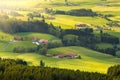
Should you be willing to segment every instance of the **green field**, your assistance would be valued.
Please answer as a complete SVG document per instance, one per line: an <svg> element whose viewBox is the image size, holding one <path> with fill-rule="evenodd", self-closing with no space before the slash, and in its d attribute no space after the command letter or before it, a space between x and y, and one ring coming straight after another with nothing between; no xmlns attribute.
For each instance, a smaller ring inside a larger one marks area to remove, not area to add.
<svg viewBox="0 0 120 80"><path fill-rule="evenodd" d="M36 47L36 45L32 44L32 43L31 39L30 41L21 41L10 43L9 44L9 39L12 39L14 36L29 37L29 38L36 37L41 39L42 38L50 40L59 40L59 39L53 36L48 34L38 33L19 33L12 35L11 35L1 32L1 36L2 34L7 35L11 38L5 38L6 41L0 41L0 56L4 58L16 58L14 59L18 58L22 59L28 62L30 66L31 65L39 65L39 61L42 60L46 63L46 66L55 67L63 68L72 69L76 70L77 69L84 71L97 72L106 73L107 70L109 66L115 65L116 64L120 64L119 60L120 60L119 58L116 58L112 56L105 54L94 51L81 47L64 47L52 49L48 50L48 53L55 54L61 54L70 53L68 52L80 55L83 58L81 59L59 59L55 58L47 57L34 53L14 53L12 52L14 48L15 47L20 46L28 48L31 47ZM107 44L101 45L103 44L101 44L98 45L103 46ZM110 46L109 43L108 46ZM94 68L95 67L97 68Z"/></svg>
<svg viewBox="0 0 120 80"><path fill-rule="evenodd" d="M31 39L34 37L41 39L46 39L50 41L61 41L60 39L56 37L49 34L39 33L29 32L25 33L9 34L5 33L0 31L0 57L7 58L18 58L27 61L30 66L34 66L32 65L38 66L40 62L40 60L43 60L45 62L46 66L62 68L78 70L77 69L84 71L105 73L107 73L106 72L108 68L109 67L113 65L120 64L120 58L114 57L110 55L105 54L91 50L90 50L86 48L74 46L70 47L64 47L56 48L48 50L47 54L48 53L53 54L59 54L72 53L80 55L82 59L60 59L43 56L35 53L14 53L12 52L14 48L19 46L27 48L31 48L38 47L34 44L33 44ZM83 8L87 9L91 9L95 12L102 14L109 15L114 15L111 17L109 17L111 20L116 21L120 24L120 1L118 0L106 0L108 1L100 0L69 0L69 6L66 6L64 0L39 0L40 1L32 0L21 0L21 2L19 2L16 0L11 1L9 0L6 1L0 0L0 14L7 14L11 18L16 18L25 21L29 20L28 19L27 13L32 13L35 11L39 13L44 16L45 16L45 20L49 25L49 23L53 23L53 25L60 26L64 29L73 29L75 28L75 24L79 24L83 23L88 25L92 24L97 25L103 27L103 25L106 25L109 21L105 19L98 16L94 17L77 16L63 15L58 14L54 15L55 19L51 20L46 19L46 17L51 15L45 12L45 8L49 8L55 10L61 10L66 11L74 9L83 9ZM112 31L103 31L112 35L120 38L120 27L112 27ZM20 41L9 43L11 42L8 41L13 40L14 36L19 36L25 38L25 40L24 41ZM112 44L102 43L96 45L99 47L102 48L109 48L113 47ZM22 16L11 16L7 13L9 13L9 11L13 11L18 12L18 13L24 15ZM32 20L39 20L42 18L35 18ZM120 51L119 52L118 50L117 55L120 55ZM120 44L116 45L120 48ZM95 32L96 35L99 32ZM77 6L72 6L75 4Z"/></svg>
<svg viewBox="0 0 120 80"><path fill-rule="evenodd" d="M113 45L108 43L100 43L96 45L98 48L103 49L109 48L113 48Z"/></svg>
<svg viewBox="0 0 120 80"><path fill-rule="evenodd" d="M30 66L31 65L39 65L39 61L42 60L46 63L46 66L55 67L64 68L77 70L78 69L84 71L97 72L106 73L106 72L108 68L109 67L116 64L120 64L119 60L120 62L120 59L118 58L116 58L112 56L105 54L94 51L81 47L60 47L62 48L57 48L49 50L48 52L54 54L59 53L63 53L63 54L67 52L76 53L74 54L78 54L83 58L81 59L59 59L55 58L47 57L40 55L39 55L35 53L27 53L21 54L9 52L0 52L0 56L4 58L17 58L22 59L28 62Z"/></svg>
<svg viewBox="0 0 120 80"><path fill-rule="evenodd" d="M14 36L18 36L31 38L32 39L34 37L41 39L54 40L58 40L60 39L56 37L49 34L41 33L36 33L30 32L26 32L24 33L20 33L14 34Z"/></svg>
<svg viewBox="0 0 120 80"><path fill-rule="evenodd" d="M108 21L104 19L99 17L80 17L65 15L56 15L55 17L57 18L54 20L45 20L49 23L53 23L55 25L60 26L64 29L66 29L75 28L75 24L85 23L89 25L92 24L98 25L101 26L105 25L107 22Z"/></svg>
<svg viewBox="0 0 120 80"><path fill-rule="evenodd" d="M23 33L19 33L12 35L1 32L0 33L1 36L0 41L0 51L11 51L9 52L13 51L14 48L17 47L31 48L35 48L36 46L36 45L32 43L32 38L35 37L39 39L46 39L50 41L62 41L58 38L56 38L56 37L49 34L39 33L27 32ZM27 40L12 42L9 41L12 40L13 40L14 36L18 36L22 37L26 39L27 37Z"/></svg>
<svg viewBox="0 0 120 80"><path fill-rule="evenodd" d="M41 14L45 16L47 15L44 9L46 8L50 8L54 10L62 10L66 11L74 9L83 9L83 8L87 9L91 9L96 12L102 14L109 15L109 14L114 16L109 18L112 20L117 21L120 23L119 19L120 21L120 8L117 7L120 7L119 4L120 4L119 0L106 0L108 1L96 0L91 1L89 0L70 0L68 1L71 5L67 6L65 5L65 1L63 0L55 0L49 1L51 0L46 1L42 0L38 1L28 0L30 1L20 1L18 4L17 1L2 1L2 2L1 6L5 5L10 6L10 10L11 9L14 11L19 12L17 13L24 15L22 16L18 16L14 18L20 19L26 21L28 20L28 18L27 14L30 13L34 12L35 11L40 12ZM64 29L74 28L74 25L77 24L81 23L92 24L100 26L107 25L105 24L109 22L108 21L100 17L80 17L65 15L55 15L55 20L47 20L46 18L46 22L48 23L52 22L53 24L57 26L61 26ZM24 10L15 9L12 7L17 6L23 9ZM34 20L41 20L38 18L34 18ZM76 4L76 6L71 6L73 5L71 4ZM23 5L27 3L29 5L25 6L27 5ZM117 30L119 29L114 29ZM117 4L118 6L116 6ZM103 5L100 5L101 4Z"/></svg>

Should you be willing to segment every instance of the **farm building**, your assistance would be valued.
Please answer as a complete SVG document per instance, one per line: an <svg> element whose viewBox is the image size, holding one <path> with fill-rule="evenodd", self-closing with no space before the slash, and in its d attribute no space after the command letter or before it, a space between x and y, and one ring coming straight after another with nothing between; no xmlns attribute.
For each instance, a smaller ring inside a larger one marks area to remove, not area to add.
<svg viewBox="0 0 120 80"><path fill-rule="evenodd" d="M88 25L86 24L75 24L75 29L84 29L88 27Z"/></svg>
<svg viewBox="0 0 120 80"><path fill-rule="evenodd" d="M48 40L42 39L38 41L40 44L47 44L48 42Z"/></svg>
<svg viewBox="0 0 120 80"><path fill-rule="evenodd" d="M53 57L58 58L64 58L73 59L78 58L78 55L70 53L66 53L68 54L59 54Z"/></svg>
<svg viewBox="0 0 120 80"><path fill-rule="evenodd" d="M48 42L48 40L44 39L40 39L40 40L37 38L32 38L32 43L38 45L43 44L47 44Z"/></svg>
<svg viewBox="0 0 120 80"><path fill-rule="evenodd" d="M22 37L16 36L14 38L15 41L22 41L24 39Z"/></svg>
<svg viewBox="0 0 120 80"><path fill-rule="evenodd" d="M79 57L75 54L69 53L64 56L67 58L75 58Z"/></svg>
<svg viewBox="0 0 120 80"><path fill-rule="evenodd" d="M66 56L63 54L59 54L53 57L57 58L64 58Z"/></svg>

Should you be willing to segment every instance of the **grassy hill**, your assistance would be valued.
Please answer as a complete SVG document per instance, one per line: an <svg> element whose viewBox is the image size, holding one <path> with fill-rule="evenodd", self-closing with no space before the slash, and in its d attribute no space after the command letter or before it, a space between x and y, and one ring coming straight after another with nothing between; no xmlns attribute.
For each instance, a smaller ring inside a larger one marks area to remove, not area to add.
<svg viewBox="0 0 120 80"><path fill-rule="evenodd" d="M60 26L64 29L68 29L75 28L75 24L85 23L89 25L91 24L100 25L100 26L105 25L108 21L102 18L98 17L80 17L65 15L56 15L55 17L57 18L53 20L48 20L46 19L47 22L50 23L52 22L54 25L59 25Z"/></svg>
<svg viewBox="0 0 120 80"><path fill-rule="evenodd" d="M101 53L91 50L81 47L63 47L52 49L49 50L48 53L53 54L64 54L70 52L75 54L79 54L82 58L83 59L59 59L55 58L47 57L34 53L23 53L25 54L12 53L13 48L18 46L27 47L36 47L36 45L32 44L31 38L34 37L41 39L55 40L59 41L61 40L49 34L37 33L30 32L28 33L19 33L12 35L1 32L0 33L0 56L4 58L19 58L25 60L30 64L28 65L39 65L39 61L42 60L46 63L46 66L64 68L77 70L78 69L84 71L97 72L106 73L108 67L116 64L120 64L120 58L113 57L113 56ZM9 10L17 12L23 15L24 16L18 16L14 18L20 19L27 22L28 18L27 14L35 11L39 12L46 17L47 16L49 16L49 14L46 14L45 9L46 8L50 8L54 10L60 10L67 11L73 9L80 9L84 8L87 9L91 9L95 12L108 15L109 14L113 15L112 17L108 17L112 20L117 21L120 23L120 8L119 4L120 4L119 0L109 0L105 1L99 0L91 0L93 1L87 0L69 0L69 6L66 6L64 0L51 0L53 1L46 0L48 1L40 0L20 0L19 2L15 0L12 1L8 0L4 0L6 1L0 0L0 2L3 1L0 4L0 6L1 10L9 11ZM47 23L53 22L52 23L57 26L61 26L63 29L74 28L74 25L77 24L84 23L88 24L92 24L100 26L102 26L109 22L105 19L98 16L96 17L79 17L67 15L55 15L54 14L55 18L54 20L46 20ZM108 31L110 34L116 36L120 38L120 32L119 34L120 28L118 27L113 27L112 29L116 31ZM10 40L13 40L14 36L20 36L24 38L28 38L28 40L9 43ZM98 44L98 46L104 48L108 47L112 47L113 46L109 44L105 44L101 43L103 44ZM77 6L72 6L74 4ZM40 19L39 17L38 21ZM120 52L117 53L120 54ZM6 5L8 6L3 6ZM119 32L114 32L117 31Z"/></svg>
<svg viewBox="0 0 120 80"><path fill-rule="evenodd" d="M38 47L36 45L32 43L32 38L35 37L41 39L46 39L52 41L62 41L60 39L56 37L49 34L40 33L28 32L23 33L19 33L12 35L13 34L9 35L11 34L5 34L7 33L0 32L1 37L0 40L0 51L11 51L9 52L13 51L14 48L17 47L31 48ZM26 40L14 42L10 42L10 40L13 40L14 36L19 36L25 38Z"/></svg>
<svg viewBox="0 0 120 80"><path fill-rule="evenodd" d="M113 45L108 43L100 43L96 45L98 48L103 49L109 48L113 48Z"/></svg>
<svg viewBox="0 0 120 80"><path fill-rule="evenodd" d="M30 64L28 65L39 65L39 61L42 60L46 63L46 66L55 67L64 68L77 70L78 69L84 71L97 72L106 73L106 72L108 68L109 67L116 64L120 64L120 59L112 56L110 55L105 54L94 51L81 47L61 47L59 48L51 49L47 52L53 54L60 54L58 53L62 54L70 52L75 54L79 54L82 58L83 59L59 59L55 58L47 57L34 53L27 53L21 54L9 52L0 52L0 56L6 58L19 58L25 60Z"/></svg>
<svg viewBox="0 0 120 80"><path fill-rule="evenodd" d="M20 36L24 38L25 37L31 38L32 39L34 37L41 39L54 40L58 40L60 39L56 37L49 34L41 33L29 32L26 32L22 33L18 33L13 35L16 36Z"/></svg>

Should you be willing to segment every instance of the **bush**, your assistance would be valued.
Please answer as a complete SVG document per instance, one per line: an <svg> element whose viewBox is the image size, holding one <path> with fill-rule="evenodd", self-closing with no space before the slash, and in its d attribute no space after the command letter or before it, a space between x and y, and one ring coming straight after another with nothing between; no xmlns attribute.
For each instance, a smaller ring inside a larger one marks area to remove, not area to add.
<svg viewBox="0 0 120 80"><path fill-rule="evenodd" d="M48 49L60 47L64 46L63 45L61 41L52 41L47 44Z"/></svg>
<svg viewBox="0 0 120 80"><path fill-rule="evenodd" d="M35 52L37 50L34 48L25 48L21 46L17 46L19 47L15 47L13 50L13 52L17 53L21 53L30 52Z"/></svg>
<svg viewBox="0 0 120 80"><path fill-rule="evenodd" d="M120 58L120 51L117 51L116 54L116 56Z"/></svg>

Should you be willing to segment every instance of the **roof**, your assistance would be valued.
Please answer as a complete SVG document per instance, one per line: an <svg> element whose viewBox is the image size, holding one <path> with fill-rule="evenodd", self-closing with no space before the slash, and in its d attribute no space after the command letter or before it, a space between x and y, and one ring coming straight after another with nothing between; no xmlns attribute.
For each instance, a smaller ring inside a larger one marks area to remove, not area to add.
<svg viewBox="0 0 120 80"><path fill-rule="evenodd" d="M22 37L16 36L15 35L14 40L22 40Z"/></svg>
<svg viewBox="0 0 120 80"><path fill-rule="evenodd" d="M80 27L86 27L88 25L86 24L75 24L75 26Z"/></svg>
<svg viewBox="0 0 120 80"><path fill-rule="evenodd" d="M71 53L67 53L66 56L73 57L71 56L76 56L76 54Z"/></svg>
<svg viewBox="0 0 120 80"><path fill-rule="evenodd" d="M60 58L64 58L66 56L64 54L63 54L56 55Z"/></svg>
<svg viewBox="0 0 120 80"><path fill-rule="evenodd" d="M41 43L48 43L48 40L42 39L38 41Z"/></svg>

